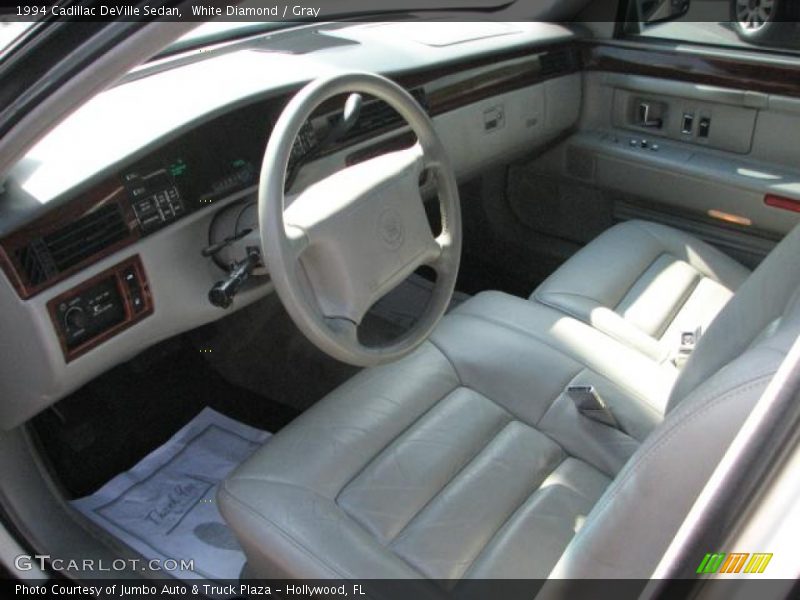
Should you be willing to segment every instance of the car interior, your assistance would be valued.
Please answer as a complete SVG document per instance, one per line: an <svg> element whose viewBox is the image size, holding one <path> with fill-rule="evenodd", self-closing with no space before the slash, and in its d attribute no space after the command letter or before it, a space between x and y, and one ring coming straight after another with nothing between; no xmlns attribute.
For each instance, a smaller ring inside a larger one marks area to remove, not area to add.
<svg viewBox="0 0 800 600"><path fill-rule="evenodd" d="M800 332L800 62L795 51L773 47L730 47L644 35L619 20L634 3L562 2L558 21L366 19L300 23L169 50L136 67L52 128L3 176L0 197L0 444L2 516L30 552L108 561L148 558L196 559L184 575L206 581L234 579L420 579L416 597L437 597L473 579L650 579L741 426L770 385ZM163 570L126 568L130 577L164 577Z"/></svg>

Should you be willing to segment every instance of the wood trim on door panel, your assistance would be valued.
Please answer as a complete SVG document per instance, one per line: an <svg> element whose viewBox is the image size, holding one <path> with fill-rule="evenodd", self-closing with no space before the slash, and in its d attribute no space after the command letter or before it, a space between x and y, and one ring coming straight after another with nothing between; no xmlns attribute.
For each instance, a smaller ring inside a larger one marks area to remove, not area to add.
<svg viewBox="0 0 800 600"><path fill-rule="evenodd" d="M636 46L611 42L580 42L584 70L611 72L698 83L715 86L796 97L800 97L800 61L794 64L746 61L736 57L734 53L728 56L681 52L670 48L646 45Z"/></svg>

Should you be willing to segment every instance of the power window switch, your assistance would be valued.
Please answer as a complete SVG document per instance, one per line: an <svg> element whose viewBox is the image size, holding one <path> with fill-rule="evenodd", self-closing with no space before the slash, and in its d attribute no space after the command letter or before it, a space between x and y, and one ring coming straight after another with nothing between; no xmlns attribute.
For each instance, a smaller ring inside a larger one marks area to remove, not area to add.
<svg viewBox="0 0 800 600"><path fill-rule="evenodd" d="M690 113L684 113L682 123L681 133L687 135L692 135L694 128L694 115Z"/></svg>
<svg viewBox="0 0 800 600"><path fill-rule="evenodd" d="M702 117L699 122L698 127L698 137L703 138L708 138L710 131L710 117Z"/></svg>

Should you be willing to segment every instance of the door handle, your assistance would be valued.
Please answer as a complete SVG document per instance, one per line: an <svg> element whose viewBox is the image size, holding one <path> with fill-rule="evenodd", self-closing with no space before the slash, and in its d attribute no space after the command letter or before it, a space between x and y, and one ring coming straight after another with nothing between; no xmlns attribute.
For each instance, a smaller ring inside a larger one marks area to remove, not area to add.
<svg viewBox="0 0 800 600"><path fill-rule="evenodd" d="M652 107L649 103L643 102L639 104L638 111L638 124L640 127L653 128L661 128L663 124L663 120L660 118L651 118L651 111Z"/></svg>

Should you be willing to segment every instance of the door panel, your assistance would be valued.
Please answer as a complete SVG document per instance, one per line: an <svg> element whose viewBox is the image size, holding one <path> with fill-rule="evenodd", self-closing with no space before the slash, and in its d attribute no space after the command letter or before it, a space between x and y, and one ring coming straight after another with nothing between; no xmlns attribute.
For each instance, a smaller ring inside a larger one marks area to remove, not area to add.
<svg viewBox="0 0 800 600"><path fill-rule="evenodd" d="M738 64L733 58L701 58L699 49L688 55L680 48L651 50L646 44L590 43L584 47L583 104L578 131L533 167L573 182L596 187L610 197L616 218L643 217L686 228L752 265L800 220L800 213L793 210L800 202L800 97L800 73L797 64L766 64L761 71L748 60ZM645 55L651 63L640 64L635 61ZM798 77L792 81L784 79L792 74ZM766 202L769 195L780 200Z"/></svg>

